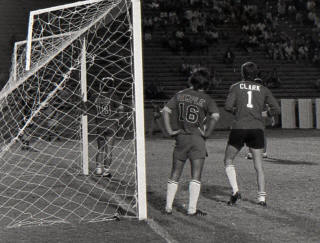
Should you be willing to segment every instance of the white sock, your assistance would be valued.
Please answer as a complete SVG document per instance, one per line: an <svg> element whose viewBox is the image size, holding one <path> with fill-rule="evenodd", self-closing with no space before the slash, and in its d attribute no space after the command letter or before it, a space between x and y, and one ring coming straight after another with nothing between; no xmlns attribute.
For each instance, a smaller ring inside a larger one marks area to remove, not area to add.
<svg viewBox="0 0 320 243"><path fill-rule="evenodd" d="M197 209L197 204L200 193L201 186L201 182L200 182L196 180L191 180L189 184L189 202L188 213L191 214L195 213Z"/></svg>
<svg viewBox="0 0 320 243"><path fill-rule="evenodd" d="M227 177L228 177L228 179L233 191L233 195L237 192L239 191L237 181L235 167L234 165L227 165L225 169Z"/></svg>
<svg viewBox="0 0 320 243"><path fill-rule="evenodd" d="M258 202L265 202L266 201L265 196L266 198L266 192L258 192Z"/></svg>
<svg viewBox="0 0 320 243"><path fill-rule="evenodd" d="M178 187L178 182L176 182L172 180L168 180L167 186L167 190L166 205L166 210L172 210L172 207L173 203Z"/></svg>

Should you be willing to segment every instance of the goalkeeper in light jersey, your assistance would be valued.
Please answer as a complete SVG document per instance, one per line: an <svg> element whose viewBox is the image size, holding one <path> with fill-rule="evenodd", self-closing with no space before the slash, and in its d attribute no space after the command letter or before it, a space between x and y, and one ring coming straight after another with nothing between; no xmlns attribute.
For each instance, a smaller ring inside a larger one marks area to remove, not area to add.
<svg viewBox="0 0 320 243"><path fill-rule="evenodd" d="M172 214L172 207L179 181L185 164L188 158L191 163L191 180L189 184L189 202L187 215L192 216L198 215L203 216L207 214L197 209L197 204L200 193L201 183L201 176L205 159L207 155L206 144L206 139L212 132L219 117L219 110L214 100L208 95L204 91L208 88L210 75L206 69L199 69L194 72L189 79L191 87L177 93L165 106L162 111L166 130L169 136L174 136L176 141L174 150L171 174L168 180L165 213Z"/></svg>
<svg viewBox="0 0 320 243"><path fill-rule="evenodd" d="M232 194L228 203L230 205L234 205L241 197L238 186L235 166L234 161L237 155L244 145L248 146L253 156L254 167L256 171L258 188L258 204L262 206L266 206L266 200L265 179L262 164L262 154L264 146L264 126L262 114L267 103L268 105L269 103L271 115L275 115L280 114L280 108L277 101L274 97L269 89L263 86L258 78L259 70L257 65L252 62L246 62L241 67L241 71L242 81L236 83L231 86L225 104L225 110L235 115L225 152L224 165L225 163L225 171L232 189Z"/></svg>
<svg viewBox="0 0 320 243"><path fill-rule="evenodd" d="M114 79L112 78L104 78L99 86L99 92L98 96L95 100L95 104L96 112L95 120L97 128L97 139L98 151L96 157L96 164L95 175L109 177L111 177L110 168L112 161L112 151L114 144L115 137L119 126L119 113L123 111L124 108L119 97L117 96L115 88Z"/></svg>

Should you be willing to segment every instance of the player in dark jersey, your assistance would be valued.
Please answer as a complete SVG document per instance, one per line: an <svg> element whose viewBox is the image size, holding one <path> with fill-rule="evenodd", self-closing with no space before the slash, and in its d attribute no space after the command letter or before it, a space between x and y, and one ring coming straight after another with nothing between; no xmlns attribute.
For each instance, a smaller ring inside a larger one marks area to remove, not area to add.
<svg viewBox="0 0 320 243"><path fill-rule="evenodd" d="M253 156L254 167L257 173L258 193L258 204L266 207L266 199L265 180L262 165L262 153L264 146L264 125L262 113L267 103L270 107L269 111L270 115L280 114L280 108L277 101L272 94L270 90L259 83L255 82L255 79L258 78L258 67L252 62L246 62L241 67L242 81L239 82L231 86L225 105L225 110L234 114L235 117L229 137L228 143L226 148L224 161L226 173L233 191L229 203L230 205L235 204L237 200L241 198L238 188L235 167L233 161L238 153L244 145L248 146Z"/></svg>
<svg viewBox="0 0 320 243"><path fill-rule="evenodd" d="M115 136L117 132L119 125L119 113L123 111L124 108L119 97L115 94L114 83L114 78L108 78L103 80L99 87L99 92L98 96L95 100L96 115L95 119L97 128L97 133L98 137L97 139L98 151L96 157L96 165L95 174L99 176L111 177L110 169L109 168L112 162L112 151L114 144Z"/></svg>
<svg viewBox="0 0 320 243"><path fill-rule="evenodd" d="M205 69L201 69L194 72L189 79L191 87L177 93L165 106L162 111L166 130L169 135L175 137L176 142L173 154L173 160L171 174L168 181L165 213L172 214L172 206L178 187L179 180L183 170L186 160L189 159L191 163L191 180L189 184L189 198L188 215L204 215L207 214L197 209L197 202L199 197L201 184L201 176L205 158L207 155L205 140L212 132L219 117L219 111L214 100L204 93L209 84L209 74Z"/></svg>

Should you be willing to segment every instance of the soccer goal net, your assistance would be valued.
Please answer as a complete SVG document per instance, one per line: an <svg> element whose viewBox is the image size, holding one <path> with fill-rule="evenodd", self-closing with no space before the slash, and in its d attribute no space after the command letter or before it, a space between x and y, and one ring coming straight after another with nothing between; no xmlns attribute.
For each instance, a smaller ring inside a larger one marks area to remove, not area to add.
<svg viewBox="0 0 320 243"><path fill-rule="evenodd" d="M143 114L140 32L140 1L124 0L88 0L30 12L28 35L27 40L15 43L10 78L0 94L0 226L15 227L23 225L38 224L89 222L117 219L123 217L144 219L146 215L145 186ZM107 174L95 173L96 167L101 167Z"/></svg>

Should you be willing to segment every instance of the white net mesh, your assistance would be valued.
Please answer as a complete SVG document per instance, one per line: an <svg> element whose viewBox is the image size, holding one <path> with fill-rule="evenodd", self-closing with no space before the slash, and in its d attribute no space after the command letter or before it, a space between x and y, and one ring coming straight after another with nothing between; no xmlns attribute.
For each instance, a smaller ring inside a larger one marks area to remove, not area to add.
<svg viewBox="0 0 320 243"><path fill-rule="evenodd" d="M26 57L28 57L28 42L16 42L10 79L0 94L0 140L0 224L12 227L31 224L45 224L59 222L76 222L108 220L119 216L128 217L137 217L137 191L134 113L133 81L131 8L130 1L99 1L82 4L68 5L36 12L33 19L30 71L26 71ZM85 176L82 172L83 155L81 118L85 113L88 118L88 131L89 175ZM87 89L88 101L84 103L81 88L81 71L84 67L82 60L84 43L85 44ZM94 173L97 166L107 177L99 175Z"/></svg>

